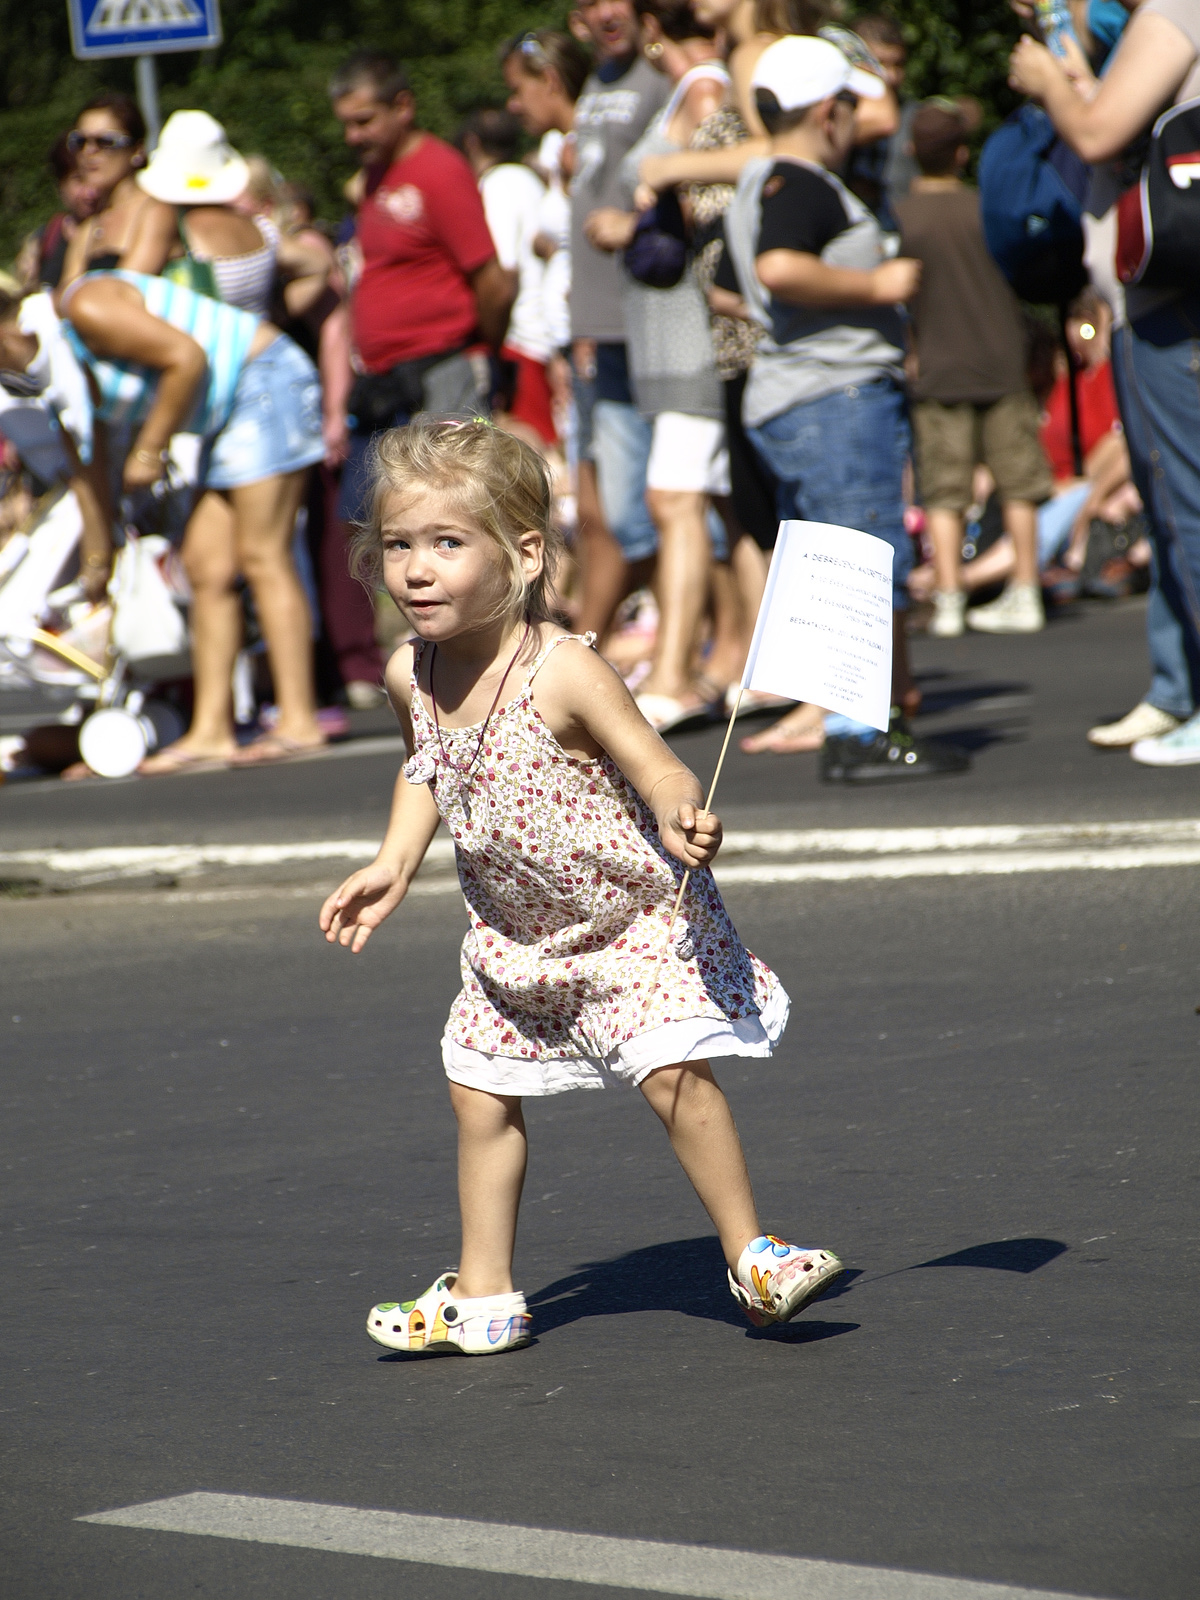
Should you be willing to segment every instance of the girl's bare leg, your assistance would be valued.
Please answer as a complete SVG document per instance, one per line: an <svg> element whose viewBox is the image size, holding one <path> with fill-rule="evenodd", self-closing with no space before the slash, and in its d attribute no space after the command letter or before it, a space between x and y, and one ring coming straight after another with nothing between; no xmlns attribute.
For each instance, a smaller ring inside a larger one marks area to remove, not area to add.
<svg viewBox="0 0 1200 1600"><path fill-rule="evenodd" d="M518 1213L526 1166L527 1142L520 1097L493 1094L450 1082L450 1095L458 1126L458 1178L462 1233L462 1245L455 1294L466 1298L513 1293L512 1268Z"/></svg>
<svg viewBox="0 0 1200 1600"><path fill-rule="evenodd" d="M298 744L320 745L324 739L316 719L311 620L307 599L292 559L291 546L295 522L307 476L307 469L280 475L227 491L234 516L239 567L250 585L266 645L279 711L278 736Z"/></svg>
<svg viewBox="0 0 1200 1600"><path fill-rule="evenodd" d="M191 608L191 641L194 681L194 705L192 723L187 733L171 748L176 756L183 750L199 755L228 756L236 748L232 715L232 671L242 635L241 604L235 588L238 573L233 515L228 504L220 494L210 491L201 496L187 526L181 554L193 596ZM146 770L154 770L154 756L145 763Z"/></svg>
<svg viewBox="0 0 1200 1600"><path fill-rule="evenodd" d="M747 1244L762 1233L744 1155L730 1108L706 1060L659 1068L640 1083L641 1091L667 1130L674 1151L716 1228L727 1263L733 1270Z"/></svg>

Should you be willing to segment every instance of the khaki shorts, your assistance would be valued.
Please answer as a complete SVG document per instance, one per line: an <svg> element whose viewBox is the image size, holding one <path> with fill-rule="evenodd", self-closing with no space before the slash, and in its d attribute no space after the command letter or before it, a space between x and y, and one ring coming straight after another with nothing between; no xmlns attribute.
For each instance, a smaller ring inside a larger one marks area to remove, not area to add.
<svg viewBox="0 0 1200 1600"><path fill-rule="evenodd" d="M982 462L991 470L1001 500L1041 503L1053 494L1053 476L1039 440L1037 403L1031 393L1007 395L990 404L948 404L931 400L917 402L913 408L917 468L922 501L926 508L963 513L972 502L972 477L975 466Z"/></svg>

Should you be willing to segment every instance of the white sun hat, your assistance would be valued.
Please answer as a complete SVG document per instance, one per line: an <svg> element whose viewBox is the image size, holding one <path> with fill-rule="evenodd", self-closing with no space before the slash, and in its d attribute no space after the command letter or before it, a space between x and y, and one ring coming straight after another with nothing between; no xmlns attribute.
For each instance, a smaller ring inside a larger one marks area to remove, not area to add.
<svg viewBox="0 0 1200 1600"><path fill-rule="evenodd" d="M223 127L211 115L197 109L174 112L163 126L158 144L146 167L136 175L139 187L158 200L178 205L230 203L244 191L249 177L248 163L230 146Z"/></svg>
<svg viewBox="0 0 1200 1600"><path fill-rule="evenodd" d="M854 65L836 45L821 37L789 35L770 45L759 58L752 75L752 88L766 90L774 95L782 111L788 112L814 105L845 90L867 99L881 99L887 90L880 78Z"/></svg>

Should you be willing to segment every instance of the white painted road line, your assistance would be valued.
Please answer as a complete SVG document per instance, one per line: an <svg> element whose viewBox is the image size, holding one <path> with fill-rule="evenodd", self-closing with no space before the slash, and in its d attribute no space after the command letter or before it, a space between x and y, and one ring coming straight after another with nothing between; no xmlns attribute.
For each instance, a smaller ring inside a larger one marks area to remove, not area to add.
<svg viewBox="0 0 1200 1600"><path fill-rule="evenodd" d="M733 1550L573 1533L545 1529L201 1491L76 1519L85 1523L208 1536L545 1579L572 1581L708 1600L1062 1600L1043 1591L896 1570Z"/></svg>
<svg viewBox="0 0 1200 1600"><path fill-rule="evenodd" d="M714 867L714 876L719 885L754 884L758 885L945 876L1001 875L1077 871L1113 871L1155 867L1200 865L1200 844L1189 846L1151 846L1069 851L971 852L908 857L879 857L843 862L766 863L758 865Z"/></svg>
<svg viewBox="0 0 1200 1600"><path fill-rule="evenodd" d="M720 882L761 884L866 878L1014 873L1075 870L1127 870L1142 867L1193 865L1200 861L1200 821L1188 818L1099 824L974 826L876 829L731 831L726 836L715 874ZM116 846L69 850L50 848L0 852L0 871L42 870L81 886L158 874L172 876L222 868L250 870L305 862L366 863L376 855L377 839L344 839L267 844ZM443 834L433 840L426 857L426 868L448 872L453 863L453 842ZM779 857L856 857L851 861L792 860L783 865ZM771 858L743 866L738 857ZM443 892L428 877L424 892Z"/></svg>

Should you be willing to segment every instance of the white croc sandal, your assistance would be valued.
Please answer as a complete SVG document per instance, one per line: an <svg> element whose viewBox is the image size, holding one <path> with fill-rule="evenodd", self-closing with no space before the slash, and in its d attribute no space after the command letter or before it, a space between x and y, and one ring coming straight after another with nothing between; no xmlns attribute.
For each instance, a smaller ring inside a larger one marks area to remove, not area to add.
<svg viewBox="0 0 1200 1600"><path fill-rule="evenodd" d="M840 1278L845 1269L839 1258L827 1251L793 1246L774 1236L764 1234L752 1241L741 1254L736 1275L731 1270L728 1275L731 1292L755 1327L787 1322L824 1293Z"/></svg>
<svg viewBox="0 0 1200 1600"><path fill-rule="evenodd" d="M373 1307L367 1319L367 1332L375 1342L395 1351L422 1351L430 1349L474 1355L499 1353L529 1344L531 1336L531 1321L523 1294L518 1292L497 1296L457 1299L452 1291L457 1269L450 1269L416 1300L403 1303L386 1302Z"/></svg>

